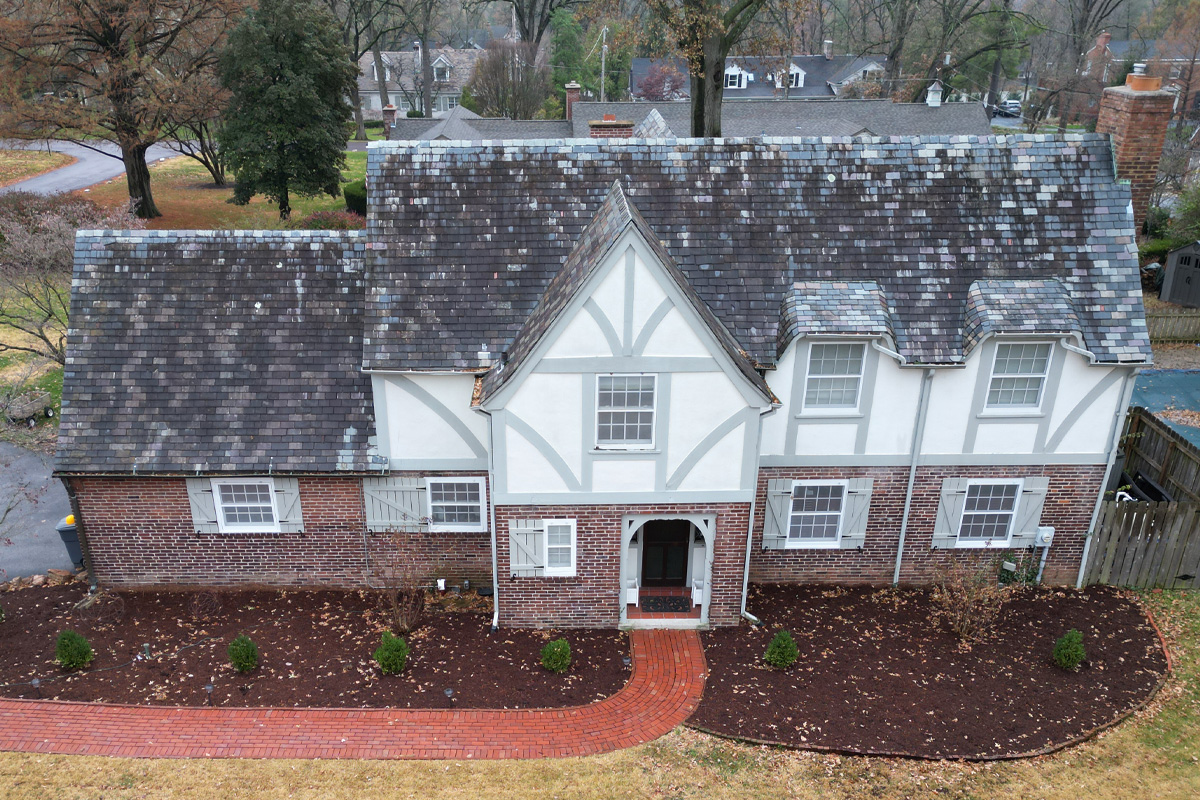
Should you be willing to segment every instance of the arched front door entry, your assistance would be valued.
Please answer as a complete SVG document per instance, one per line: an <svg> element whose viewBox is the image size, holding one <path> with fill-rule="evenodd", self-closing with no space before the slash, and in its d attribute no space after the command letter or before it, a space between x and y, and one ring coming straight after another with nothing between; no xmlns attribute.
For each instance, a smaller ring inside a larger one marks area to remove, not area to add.
<svg viewBox="0 0 1200 800"><path fill-rule="evenodd" d="M622 622L632 626L685 627L707 624L708 617L716 518L714 514L629 515L623 518L621 573Z"/></svg>

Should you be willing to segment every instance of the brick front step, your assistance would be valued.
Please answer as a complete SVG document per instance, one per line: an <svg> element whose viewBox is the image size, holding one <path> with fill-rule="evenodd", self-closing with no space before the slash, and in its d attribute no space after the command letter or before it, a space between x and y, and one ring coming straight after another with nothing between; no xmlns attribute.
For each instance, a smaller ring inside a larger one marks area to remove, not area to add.
<svg viewBox="0 0 1200 800"><path fill-rule="evenodd" d="M158 758L232 758L487 759L585 756L628 747L655 739L685 721L697 707L702 694L706 670L701 642L694 631L631 631L632 675L625 687L611 697L586 706L538 710L445 710L153 707L0 699L0 751Z"/></svg>

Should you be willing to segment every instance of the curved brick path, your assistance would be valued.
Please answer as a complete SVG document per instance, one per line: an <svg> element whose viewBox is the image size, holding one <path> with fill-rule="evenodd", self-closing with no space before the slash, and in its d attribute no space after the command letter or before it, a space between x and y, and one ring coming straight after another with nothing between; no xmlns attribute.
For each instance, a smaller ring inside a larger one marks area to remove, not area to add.
<svg viewBox="0 0 1200 800"><path fill-rule="evenodd" d="M352 758L380 759L515 758L583 756L627 747L655 739L689 718L701 699L705 673L703 651L696 631L631 631L633 667L630 682L613 696L588 706L539 710L451 710L144 707L29 700L0 700L0 750L30 752L136 757Z"/></svg>

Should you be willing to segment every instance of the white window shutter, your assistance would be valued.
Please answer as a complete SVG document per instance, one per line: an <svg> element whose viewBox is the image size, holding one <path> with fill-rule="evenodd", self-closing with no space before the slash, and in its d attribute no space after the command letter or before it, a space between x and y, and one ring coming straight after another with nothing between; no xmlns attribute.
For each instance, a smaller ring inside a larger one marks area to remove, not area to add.
<svg viewBox="0 0 1200 800"><path fill-rule="evenodd" d="M196 533L218 533L219 529L211 480L207 478L188 478L186 482L194 529Z"/></svg>
<svg viewBox="0 0 1200 800"><path fill-rule="evenodd" d="M1015 516L1010 547L1021 548L1033 546L1037 528L1040 522L1042 511L1048 490L1049 478L1044 476L1025 477L1022 482L1022 488Z"/></svg>
<svg viewBox="0 0 1200 800"><path fill-rule="evenodd" d="M943 480L940 498L931 545L932 549L952 548L956 545L959 525L963 514L969 480L965 478L947 478Z"/></svg>
<svg viewBox="0 0 1200 800"><path fill-rule="evenodd" d="M368 531L416 531L426 529L426 485L424 479L404 476L368 477L363 483L365 515Z"/></svg>
<svg viewBox="0 0 1200 800"><path fill-rule="evenodd" d="M297 478L275 477L273 480L275 501L279 527L281 533L304 533L303 516Z"/></svg>
<svg viewBox="0 0 1200 800"><path fill-rule="evenodd" d="M839 544L840 549L861 549L865 543L865 537L874 480L870 478L849 479L846 493L841 536Z"/></svg>
<svg viewBox="0 0 1200 800"><path fill-rule="evenodd" d="M792 481L787 479L768 480L762 549L783 549L786 545L790 523L792 500Z"/></svg>
<svg viewBox="0 0 1200 800"><path fill-rule="evenodd" d="M540 577L544 575L545 563L545 526L543 520L513 520L509 521L510 543L509 554L510 572L513 577Z"/></svg>

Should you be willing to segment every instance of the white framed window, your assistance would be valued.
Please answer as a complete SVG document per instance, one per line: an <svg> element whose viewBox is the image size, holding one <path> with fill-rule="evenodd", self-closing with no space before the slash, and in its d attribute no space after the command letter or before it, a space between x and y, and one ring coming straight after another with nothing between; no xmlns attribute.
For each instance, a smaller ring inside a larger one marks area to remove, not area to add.
<svg viewBox="0 0 1200 800"><path fill-rule="evenodd" d="M810 346L804 405L805 409L839 409L848 410L857 409L865 359L865 343L814 343Z"/></svg>
<svg viewBox="0 0 1200 800"><path fill-rule="evenodd" d="M430 521L430 530L436 532L482 532L487 530L485 478L480 477L459 478L426 478L428 514Z"/></svg>
<svg viewBox="0 0 1200 800"><path fill-rule="evenodd" d="M1022 487L1021 480L1006 481L972 480L968 483L962 514L958 524L956 547L991 547L1008 545L1012 534Z"/></svg>
<svg viewBox="0 0 1200 800"><path fill-rule="evenodd" d="M1051 347L1050 343L1010 343L997 345L986 403L988 409L1001 408L1035 409L1039 407L1050 361Z"/></svg>
<svg viewBox="0 0 1200 800"><path fill-rule="evenodd" d="M725 71L724 78L724 84L725 88L731 88L735 89L742 88L742 77L741 73L735 70Z"/></svg>
<svg viewBox="0 0 1200 800"><path fill-rule="evenodd" d="M451 95L447 97L446 105L448 110L455 108L459 105L459 97Z"/></svg>
<svg viewBox="0 0 1200 800"><path fill-rule="evenodd" d="M279 517L276 506L274 481L270 478L213 478L211 482L218 532L223 533L267 532L280 533Z"/></svg>
<svg viewBox="0 0 1200 800"><path fill-rule="evenodd" d="M803 74L799 71L791 71L789 77L789 88L801 88L803 85Z"/></svg>
<svg viewBox="0 0 1200 800"><path fill-rule="evenodd" d="M842 532L848 483L844 480L827 481L798 481L793 484L786 548L838 548Z"/></svg>
<svg viewBox="0 0 1200 800"><path fill-rule="evenodd" d="M450 68L444 65L438 65L434 67L434 80L440 82L445 82L449 80Z"/></svg>
<svg viewBox="0 0 1200 800"><path fill-rule="evenodd" d="M597 448L629 448L645 449L653 447L656 400L656 375L598 375L597 384Z"/></svg>
<svg viewBox="0 0 1200 800"><path fill-rule="evenodd" d="M544 521L545 531L545 564L544 575L549 576L568 577L576 575L576 519L548 519Z"/></svg>

